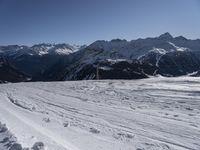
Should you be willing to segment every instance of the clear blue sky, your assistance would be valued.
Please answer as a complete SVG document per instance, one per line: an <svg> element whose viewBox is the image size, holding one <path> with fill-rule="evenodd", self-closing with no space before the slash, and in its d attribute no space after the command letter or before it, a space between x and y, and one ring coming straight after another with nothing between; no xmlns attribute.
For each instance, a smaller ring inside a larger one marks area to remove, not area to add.
<svg viewBox="0 0 200 150"><path fill-rule="evenodd" d="M110 40L114 38L120 38L129 40L141 37L157 36L165 32L170 32L173 36L182 35L193 39L200 38L200 0L0 0L0 45L15 44L22 44L31 45L37 43L47 42L54 43L60 43L64 42L82 44L88 44L96 40L104 39L105 40Z"/></svg>

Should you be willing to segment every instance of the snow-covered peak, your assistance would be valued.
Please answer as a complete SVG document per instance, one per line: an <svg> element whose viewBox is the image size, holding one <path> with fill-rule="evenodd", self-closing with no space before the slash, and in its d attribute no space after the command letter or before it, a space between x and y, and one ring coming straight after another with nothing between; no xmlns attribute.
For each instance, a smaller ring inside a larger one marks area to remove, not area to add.
<svg viewBox="0 0 200 150"><path fill-rule="evenodd" d="M61 55L66 55L70 54L79 50L81 46L76 45L62 44L58 44L54 45L50 50L49 48L48 53L53 53Z"/></svg>
<svg viewBox="0 0 200 150"><path fill-rule="evenodd" d="M49 49L50 49L55 45L51 44L47 44L43 43L45 44L38 44L31 47L30 48L32 51L39 55L43 55L48 54Z"/></svg>
<svg viewBox="0 0 200 150"><path fill-rule="evenodd" d="M42 56L48 54L64 55L68 55L77 51L85 47L77 45L62 44L49 44L43 43L41 44L33 45L32 47L24 46L13 45L5 46L1 46L0 49L0 54L4 54L6 55L13 56L17 57L25 54L30 55L37 55Z"/></svg>

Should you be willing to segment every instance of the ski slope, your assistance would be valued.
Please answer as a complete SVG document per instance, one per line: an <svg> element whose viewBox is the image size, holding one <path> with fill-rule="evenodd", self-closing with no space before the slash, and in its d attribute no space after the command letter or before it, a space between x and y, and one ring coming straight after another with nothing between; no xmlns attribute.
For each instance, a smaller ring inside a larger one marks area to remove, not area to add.
<svg viewBox="0 0 200 150"><path fill-rule="evenodd" d="M0 84L0 123L6 125L9 131L1 131L0 125L0 150L9 150L3 137L9 137L19 144L24 148L30 148L36 143L40 142L45 145L40 149L53 150L200 150L200 78L187 77L171 78L165 78L160 77L140 80L125 80L85 81L50 82L18 83Z"/></svg>

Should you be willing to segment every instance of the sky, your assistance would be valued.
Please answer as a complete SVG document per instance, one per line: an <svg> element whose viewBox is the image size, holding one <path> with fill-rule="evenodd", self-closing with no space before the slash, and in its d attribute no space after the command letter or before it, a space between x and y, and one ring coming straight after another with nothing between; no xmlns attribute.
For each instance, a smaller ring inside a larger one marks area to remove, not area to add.
<svg viewBox="0 0 200 150"><path fill-rule="evenodd" d="M26 45L31 45L39 43L58 43L81 44L89 44L97 40L109 40L118 38L130 40L148 37L156 37L165 32L169 32L174 36L182 35L188 38L193 39L200 38L200 0L0 0L0 45L9 45L13 44Z"/></svg>

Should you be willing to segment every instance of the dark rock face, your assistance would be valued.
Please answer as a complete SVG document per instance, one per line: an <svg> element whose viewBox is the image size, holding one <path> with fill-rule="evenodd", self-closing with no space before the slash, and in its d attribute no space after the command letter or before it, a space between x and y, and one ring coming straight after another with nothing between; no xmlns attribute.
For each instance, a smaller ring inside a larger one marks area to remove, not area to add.
<svg viewBox="0 0 200 150"><path fill-rule="evenodd" d="M9 150L22 150L22 148L21 144L18 144L16 143L12 145Z"/></svg>
<svg viewBox="0 0 200 150"><path fill-rule="evenodd" d="M21 145L17 143L17 140L15 136L14 138L14 136L8 129L4 123L3 125L0 121L0 149L3 150L22 150L22 146Z"/></svg>
<svg viewBox="0 0 200 150"><path fill-rule="evenodd" d="M163 54L152 53L152 52L146 55L139 60L142 62L144 62L152 64L153 66L157 66L158 70L157 68L156 74L160 74L161 75L170 77L171 76L177 76L186 75L200 69L200 63L199 54L197 53L192 52L188 51L174 51L176 52L171 52L161 55Z"/></svg>
<svg viewBox="0 0 200 150"><path fill-rule="evenodd" d="M51 55L37 56L39 55L33 56L27 55L23 55L19 57L14 59L12 58L9 59L10 63L14 66L20 70L21 70L32 77L32 81L46 81L51 80L51 77L48 78L44 75L46 71L54 65L58 63L60 61L64 59L65 59L65 57L61 55L62 56L56 55ZM65 64L64 61L63 64ZM62 67L64 67L63 65Z"/></svg>
<svg viewBox="0 0 200 150"><path fill-rule="evenodd" d="M36 142L31 149L34 150L45 150L45 148L44 143L40 142Z"/></svg>
<svg viewBox="0 0 200 150"><path fill-rule="evenodd" d="M45 150L45 146L43 142L38 142L34 143L32 147L30 148L23 148L22 145L17 142L17 138L9 131L5 124L2 124L0 121L0 150Z"/></svg>
<svg viewBox="0 0 200 150"><path fill-rule="evenodd" d="M73 80L92 79L137 79L148 78L148 75L153 75L154 73L157 69L157 67L153 66L150 64L141 63L137 60L122 60L116 61L118 60L112 61L104 60L106 61L97 62L93 64L89 64L85 65L83 64L79 66L74 66L74 68L70 68L66 74L66 80Z"/></svg>
<svg viewBox="0 0 200 150"><path fill-rule="evenodd" d="M28 81L29 77L29 76L26 75L22 72L17 69L11 65L6 61L4 59L0 58L0 79L2 83L7 82L23 82Z"/></svg>
<svg viewBox="0 0 200 150"><path fill-rule="evenodd" d="M130 63L126 61L116 62L118 63L111 64L108 62L103 63L103 67L100 67L99 72L99 78L102 79L137 79L148 78L148 75L153 75L153 74L156 69L156 67L154 67L148 64L140 64L138 61L134 60L134 61ZM110 67L107 67L108 66Z"/></svg>
<svg viewBox="0 0 200 150"><path fill-rule="evenodd" d="M177 76L186 75L200 69L200 60L194 53L188 52L176 52L172 53L169 53L163 56L160 61L159 64L159 68L158 73L165 76Z"/></svg>

